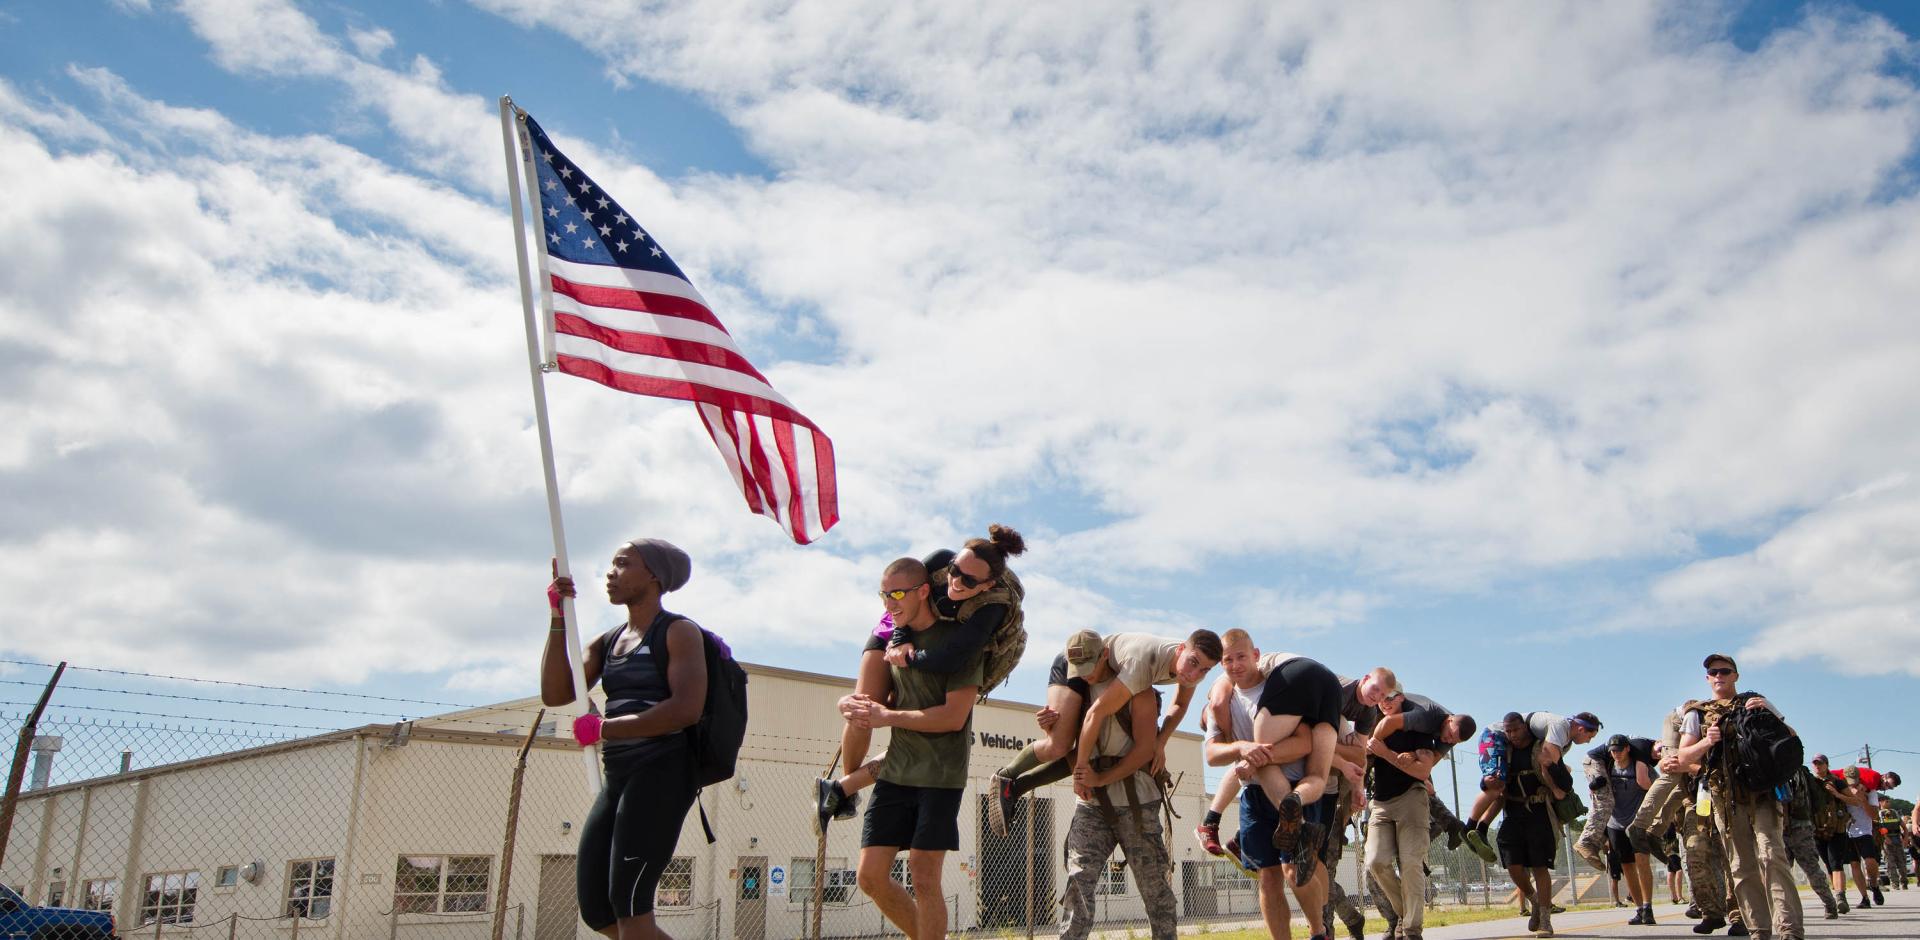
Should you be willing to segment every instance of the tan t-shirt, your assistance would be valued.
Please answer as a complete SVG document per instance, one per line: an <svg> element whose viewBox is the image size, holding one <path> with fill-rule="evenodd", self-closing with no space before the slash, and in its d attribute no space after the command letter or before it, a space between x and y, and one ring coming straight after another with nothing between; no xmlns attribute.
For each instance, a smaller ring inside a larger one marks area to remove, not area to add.
<svg viewBox="0 0 1920 940"><path fill-rule="evenodd" d="M1120 633L1105 637L1105 644L1111 664L1116 673L1116 680L1126 687L1131 694L1137 694L1154 685L1167 685L1175 682L1174 661L1182 642L1142 633Z"/></svg>
<svg viewBox="0 0 1920 940"><path fill-rule="evenodd" d="M1133 738L1130 732L1132 703L1130 701L1119 713L1102 723L1094 749L1094 755L1100 757L1123 758L1133 746ZM1146 771L1148 764L1144 764L1132 774L1134 792L1139 803L1146 804L1160 801L1164 797L1155 781ZM1105 786L1108 800L1117 808L1129 806L1124 779ZM1094 685L1090 689L1090 698L1096 700L1115 680ZM1156 743L1150 740L1141 746L1154 747Z"/></svg>

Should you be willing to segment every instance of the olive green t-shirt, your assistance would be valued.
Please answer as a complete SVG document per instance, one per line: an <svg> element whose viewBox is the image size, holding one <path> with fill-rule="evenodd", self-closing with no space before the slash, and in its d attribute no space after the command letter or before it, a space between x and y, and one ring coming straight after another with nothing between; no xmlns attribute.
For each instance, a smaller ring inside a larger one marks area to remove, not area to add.
<svg viewBox="0 0 1920 940"><path fill-rule="evenodd" d="M897 727L892 729L886 757L876 777L896 785L950 789L964 789L968 775L971 726L971 710L965 724L956 731L940 733L919 732ZM945 704L949 691L978 686L983 682L983 657L977 653L953 673L939 673L918 669L891 668L896 710L921 710ZM910 634L916 650L935 651L952 644L966 642L969 635L964 625L943 618L927 629Z"/></svg>
<svg viewBox="0 0 1920 940"><path fill-rule="evenodd" d="M1176 680L1174 670L1175 660L1183 642L1141 633L1118 633L1105 637L1105 645L1117 679L1132 694L1138 694L1155 685L1173 684Z"/></svg>

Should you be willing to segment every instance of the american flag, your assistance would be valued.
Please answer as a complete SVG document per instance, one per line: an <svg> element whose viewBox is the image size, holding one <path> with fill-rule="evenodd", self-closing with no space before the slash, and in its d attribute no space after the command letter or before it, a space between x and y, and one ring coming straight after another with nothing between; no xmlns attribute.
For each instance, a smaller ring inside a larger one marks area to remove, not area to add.
<svg viewBox="0 0 1920 940"><path fill-rule="evenodd" d="M550 278L554 341L551 356L560 371L630 393L691 401L753 512L773 518L797 543L808 543L839 521L832 442L812 421L795 409L739 351L727 330L683 272L639 222L556 147L532 117L520 112L532 151L539 196L542 245Z"/></svg>

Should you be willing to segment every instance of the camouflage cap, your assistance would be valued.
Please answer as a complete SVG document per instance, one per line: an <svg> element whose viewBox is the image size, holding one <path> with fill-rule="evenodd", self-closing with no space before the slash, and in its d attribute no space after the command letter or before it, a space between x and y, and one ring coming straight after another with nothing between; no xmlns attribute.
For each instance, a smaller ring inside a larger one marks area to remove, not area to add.
<svg viewBox="0 0 1920 940"><path fill-rule="evenodd" d="M1738 669L1737 663L1731 656L1721 653L1714 653L1707 656L1703 661L1703 668L1712 668L1715 661L1724 661L1728 667L1733 668L1737 673Z"/></svg>
<svg viewBox="0 0 1920 940"><path fill-rule="evenodd" d="M1099 634L1091 630L1081 630L1071 635L1067 640L1065 653L1068 677L1085 679L1094 672L1104 649L1104 641Z"/></svg>

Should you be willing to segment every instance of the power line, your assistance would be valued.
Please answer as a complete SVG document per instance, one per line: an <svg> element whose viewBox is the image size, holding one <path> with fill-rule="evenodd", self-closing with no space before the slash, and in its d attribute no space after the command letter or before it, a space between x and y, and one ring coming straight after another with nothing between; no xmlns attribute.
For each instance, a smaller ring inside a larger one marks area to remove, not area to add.
<svg viewBox="0 0 1920 940"><path fill-rule="evenodd" d="M355 698L365 700L466 709L486 707L478 705L403 698L339 691L328 691L232 681L91 667L69 666L69 671L81 671L140 678L209 684L302 694ZM19 660L0 660L0 665L13 665L46 668L53 668L54 664Z"/></svg>

